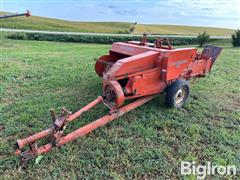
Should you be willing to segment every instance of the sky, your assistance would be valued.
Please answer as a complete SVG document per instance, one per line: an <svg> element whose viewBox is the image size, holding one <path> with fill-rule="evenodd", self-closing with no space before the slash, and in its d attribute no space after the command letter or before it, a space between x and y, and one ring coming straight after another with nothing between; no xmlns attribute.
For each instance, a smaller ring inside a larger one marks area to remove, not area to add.
<svg viewBox="0 0 240 180"><path fill-rule="evenodd" d="M134 22L148 24L166 24L179 25L202 26L214 27L231 28L235 29L240 28L240 0L155 0L115 0L117 1L109 0L98 1L94 0L0 0L1 11L13 12L17 12L19 13L24 12L28 9L34 15L67 20L80 21L111 21Z"/></svg>

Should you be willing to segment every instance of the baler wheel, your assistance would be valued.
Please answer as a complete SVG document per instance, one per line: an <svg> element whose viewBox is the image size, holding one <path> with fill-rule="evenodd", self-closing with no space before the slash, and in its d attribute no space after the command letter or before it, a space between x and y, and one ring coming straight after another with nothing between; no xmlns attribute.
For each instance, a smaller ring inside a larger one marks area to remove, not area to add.
<svg viewBox="0 0 240 180"><path fill-rule="evenodd" d="M190 93L190 87L188 82L184 80L178 80L173 83L167 88L167 94L166 92L165 102L168 107L171 107L180 108L184 105L188 98Z"/></svg>

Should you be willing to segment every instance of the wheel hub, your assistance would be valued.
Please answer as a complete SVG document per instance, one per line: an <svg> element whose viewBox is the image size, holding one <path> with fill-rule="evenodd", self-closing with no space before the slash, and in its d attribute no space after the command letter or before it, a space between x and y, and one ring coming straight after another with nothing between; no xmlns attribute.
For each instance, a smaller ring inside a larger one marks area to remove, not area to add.
<svg viewBox="0 0 240 180"><path fill-rule="evenodd" d="M125 97L121 86L117 81L108 81L110 82L106 82L106 84L104 86L104 92L103 97L104 95L104 100L108 107L113 108L113 109L121 107L124 103L124 101Z"/></svg>
<svg viewBox="0 0 240 180"><path fill-rule="evenodd" d="M186 97L186 89L183 87L179 89L176 94L175 99L176 104L179 104L183 102Z"/></svg>

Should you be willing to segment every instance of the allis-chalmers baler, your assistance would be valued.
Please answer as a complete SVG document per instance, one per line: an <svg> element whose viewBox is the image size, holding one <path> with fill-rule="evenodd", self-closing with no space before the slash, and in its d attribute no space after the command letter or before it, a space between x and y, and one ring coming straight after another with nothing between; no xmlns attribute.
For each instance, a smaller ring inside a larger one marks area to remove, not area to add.
<svg viewBox="0 0 240 180"><path fill-rule="evenodd" d="M166 96L165 100L167 106L179 108L183 106L189 96L190 90L188 80L203 77L209 73L217 57L221 51L221 48L213 46L206 46L202 52L198 53L196 48L173 48L168 39L157 39L154 44L147 43L146 38L146 33L140 42L134 41L113 43L108 55L104 55L98 59L95 65L95 71L102 80L103 86L103 93L93 101L78 111L73 114L65 108L62 108L60 116L56 117L54 110L51 110L53 124L50 128L21 140L17 140L15 154L20 156L21 161L24 162L34 158L38 155L51 151L54 147L58 147L85 135L130 111L146 103L161 93L166 92ZM68 123L80 117L83 112L87 111L101 102L109 108L109 113L102 117L66 135L63 132ZM46 144L38 147L36 142L44 137L50 141ZM130 99L134 99L129 103L125 102ZM24 148L28 145L28 149Z"/></svg>

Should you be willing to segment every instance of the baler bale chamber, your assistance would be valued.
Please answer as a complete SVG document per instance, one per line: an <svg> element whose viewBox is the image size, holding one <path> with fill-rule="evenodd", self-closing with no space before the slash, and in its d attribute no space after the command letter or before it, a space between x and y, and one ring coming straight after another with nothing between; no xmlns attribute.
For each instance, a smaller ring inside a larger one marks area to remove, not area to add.
<svg viewBox="0 0 240 180"><path fill-rule="evenodd" d="M41 154L49 152L55 147L59 147L78 138L86 135L96 129L114 120L128 112L148 102L154 98L159 94L166 92L166 96L165 100L167 106L178 108L182 107L188 98L190 91L189 80L192 79L203 77L210 72L213 64L223 48L212 46L206 46L200 54L196 48L173 48L169 40L165 38L156 40L154 44L148 43L147 42L145 33L141 41L118 42L113 44L108 54L103 56L98 59L95 65L95 70L102 81L103 87L102 96L100 96L84 107L73 114L65 108L61 109L60 116L57 117L54 110L51 109L52 127L23 139L17 140L15 148L15 154L20 156L21 163L23 164ZM84 113L99 103L103 103L109 109L109 113L90 123L65 135L64 131L67 127L68 123L79 118ZM44 138L49 142L44 145L37 145L37 141ZM129 103L125 102L130 99L133 100Z"/></svg>
<svg viewBox="0 0 240 180"><path fill-rule="evenodd" d="M156 45L159 41L154 44L147 44L143 46L139 45L139 42L131 41L126 43L118 42L120 43L114 43L108 54L100 57L95 66L96 73L102 78L103 84L103 96L109 106L117 108L122 106L125 100L156 94L163 92L173 83L176 81L186 81L192 78L203 77L210 71L213 64L221 50L221 48L212 46L207 46L200 55L195 48L181 48L175 49L171 46L166 46L156 47ZM171 106L180 107L184 104L185 101L178 104L167 104ZM185 95L190 94L187 91ZM160 41L166 40L164 39Z"/></svg>

